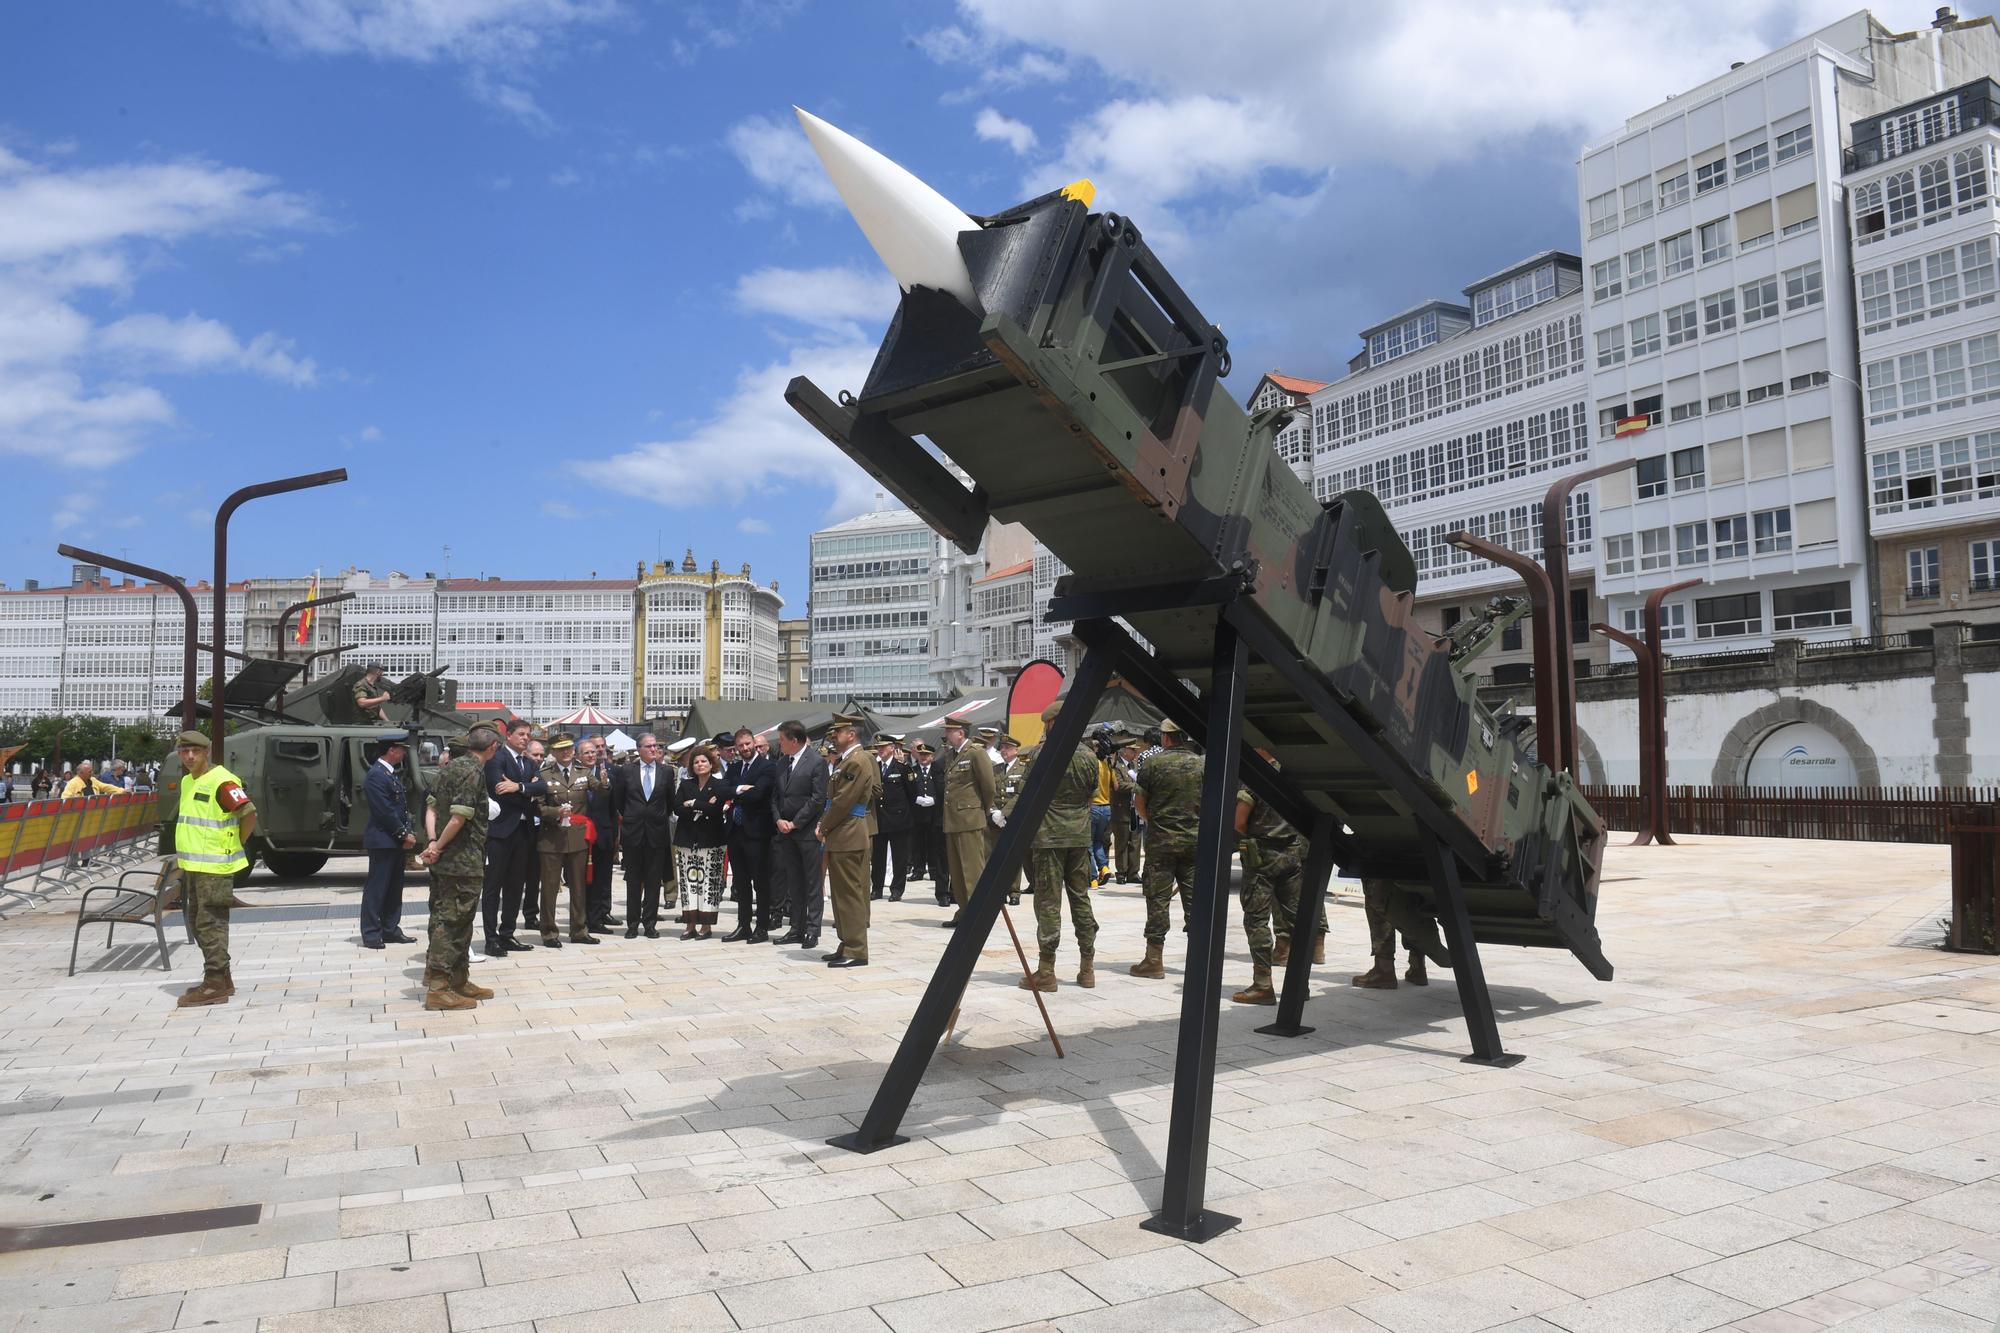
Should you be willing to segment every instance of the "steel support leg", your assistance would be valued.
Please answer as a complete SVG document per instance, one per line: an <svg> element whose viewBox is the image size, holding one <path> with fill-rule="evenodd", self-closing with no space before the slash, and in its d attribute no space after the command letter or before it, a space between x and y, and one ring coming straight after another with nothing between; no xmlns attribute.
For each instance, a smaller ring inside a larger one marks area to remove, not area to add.
<svg viewBox="0 0 2000 1333"><path fill-rule="evenodd" d="M1301 1024L1303 1009L1309 993L1312 958L1322 911L1322 897L1333 869L1335 821L1330 817L1322 817L1313 826L1301 877L1299 897L1290 938L1292 942L1276 1019L1273 1023L1255 1030L1261 1034L1296 1038L1315 1029Z"/></svg>
<svg viewBox="0 0 2000 1333"><path fill-rule="evenodd" d="M1160 1212L1141 1226L1198 1244L1238 1224L1240 1218L1203 1210L1225 934L1230 900L1229 883L1248 658L1246 645L1227 618L1217 618L1212 673L1206 698L1208 747L1201 796L1195 867L1195 910L1190 920L1163 1196Z"/></svg>
<svg viewBox="0 0 2000 1333"><path fill-rule="evenodd" d="M948 1028L1004 901L1006 888L1022 870L1033 837L1064 771L1059 764L1035 765L1004 829L967 901L903 1039L858 1131L827 1140L831 1145L864 1154L907 1141L897 1132L927 1067ZM1115 666L1110 653L1091 647L1078 667L1060 712L1049 727L1042 744L1053 754L1067 754L1076 748Z"/></svg>
<svg viewBox="0 0 2000 1333"><path fill-rule="evenodd" d="M1463 1061L1505 1068L1521 1062L1524 1056L1506 1053L1500 1040L1495 1013L1474 939L1456 857L1433 838L1422 840L1435 895L1437 915L1452 956L1452 968L1474 1053Z"/></svg>

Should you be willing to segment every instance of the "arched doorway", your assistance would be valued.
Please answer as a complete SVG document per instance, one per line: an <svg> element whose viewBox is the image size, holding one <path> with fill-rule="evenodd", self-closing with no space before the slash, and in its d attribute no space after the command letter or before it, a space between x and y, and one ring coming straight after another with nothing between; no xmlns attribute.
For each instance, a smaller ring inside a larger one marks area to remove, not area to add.
<svg viewBox="0 0 2000 1333"><path fill-rule="evenodd" d="M1746 785L1799 788L1852 787L1859 784L1856 762L1839 736L1815 722L1797 721L1780 726L1766 736L1751 755L1745 770Z"/></svg>

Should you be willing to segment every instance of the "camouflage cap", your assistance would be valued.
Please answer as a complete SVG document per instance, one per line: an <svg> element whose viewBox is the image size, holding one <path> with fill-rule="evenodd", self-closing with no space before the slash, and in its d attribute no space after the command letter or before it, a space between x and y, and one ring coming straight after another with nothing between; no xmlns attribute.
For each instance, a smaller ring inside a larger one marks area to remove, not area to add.
<svg viewBox="0 0 2000 1333"><path fill-rule="evenodd" d="M205 750L211 748L211 738L205 733L194 730L184 730L179 733L176 739L177 747L193 747Z"/></svg>

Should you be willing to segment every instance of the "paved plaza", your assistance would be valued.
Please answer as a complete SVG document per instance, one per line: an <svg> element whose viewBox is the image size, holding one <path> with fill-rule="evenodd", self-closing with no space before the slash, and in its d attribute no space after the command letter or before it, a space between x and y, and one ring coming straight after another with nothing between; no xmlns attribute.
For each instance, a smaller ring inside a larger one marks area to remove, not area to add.
<svg viewBox="0 0 2000 1333"><path fill-rule="evenodd" d="M864 1158L824 1146L858 1122L946 939L926 885L876 911L869 968L833 972L789 949L643 939L533 952L475 969L500 995L469 1014L422 1012L416 947L357 948L358 862L337 862L308 888L252 887L235 933L237 1000L221 1008L174 1010L200 961L176 931L172 974L91 930L77 977L64 978L74 900L0 920L0 1227L41 1226L237 1206L236 1226L0 1253L0 1333L576 1331L1138 1329L1153 1333L1239 1329L1633 1333L1709 1329L1988 1332L2000 1300L2000 965L1932 948L1949 899L1947 853L1935 847L1697 839L1678 849L1614 849L1598 919L1618 980L1598 984L1564 953L1493 948L1483 955L1516 1069L1471 1067L1450 975L1387 993L1346 986L1366 962L1362 912L1341 895L1303 1039L1255 1036L1272 1011L1223 1005L1208 1198L1244 1223L1202 1247L1139 1229L1160 1190L1180 987L1178 935L1165 983L1132 979L1142 909L1135 888L1101 891L1100 985L1076 990L1071 946L1049 1005L1069 1058L1054 1058L1000 929L905 1127L910 1143ZM1232 919L1227 989L1249 977L1239 924Z"/></svg>

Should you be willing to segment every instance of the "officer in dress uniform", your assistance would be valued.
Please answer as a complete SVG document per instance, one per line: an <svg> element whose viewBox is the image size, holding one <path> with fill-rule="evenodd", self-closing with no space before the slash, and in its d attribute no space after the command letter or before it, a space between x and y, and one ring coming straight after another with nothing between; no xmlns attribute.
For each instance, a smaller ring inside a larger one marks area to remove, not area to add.
<svg viewBox="0 0 2000 1333"><path fill-rule="evenodd" d="M184 770L180 779L176 820L173 826L174 855L183 880L183 904L189 927L203 956L204 979L178 997L178 1008L225 1003L235 992L230 970L229 921L235 874L248 868L243 846L254 831L258 814L238 778L227 769L210 763L211 739L199 731L182 731L177 740L177 753Z"/></svg>
<svg viewBox="0 0 2000 1333"><path fill-rule="evenodd" d="M543 764L539 774L548 791L539 799L541 876L540 880L541 908L539 919L545 947L561 948L556 916L557 894L566 880L569 893L569 939L572 943L595 944L600 941L589 932L586 874L589 850L582 821L576 817L586 812L591 794L608 790L608 783L588 767L575 762L575 742L569 735L557 735L549 745L551 757Z"/></svg>
<svg viewBox="0 0 2000 1333"><path fill-rule="evenodd" d="M916 857L924 865L925 877L931 881L935 900L940 907L952 905L948 853L942 830L942 808L945 768L938 755L928 743L920 741L915 747L916 829L916 836L921 845Z"/></svg>
<svg viewBox="0 0 2000 1333"><path fill-rule="evenodd" d="M1028 764L1021 751L1020 741L1010 735L1001 732L996 738L995 744L1001 758L995 769L995 780L999 793L999 802L1004 817L1011 818L1023 784ZM1007 901L1009 905L1019 905L1021 883L1018 874L1007 886ZM997 846L1000 827L988 823L988 859ZM1032 856L1029 860L1031 892L1033 860Z"/></svg>
<svg viewBox="0 0 2000 1333"><path fill-rule="evenodd" d="M983 746L969 741L970 720L960 713L943 719L943 733L946 749L939 762L944 766L945 778L941 823L947 846L953 900L959 908L944 925L949 928L957 926L963 907L977 883L987 860L987 826L1004 826L992 764Z"/></svg>
<svg viewBox="0 0 2000 1333"><path fill-rule="evenodd" d="M876 835L871 852L871 900L882 898L885 888L890 901L901 901L910 867L910 850L914 826L913 806L914 784L910 766L897 757L899 737L883 732L874 739L880 783L875 801Z"/></svg>
<svg viewBox="0 0 2000 1333"><path fill-rule="evenodd" d="M828 783L826 807L817 828L825 849L835 928L840 943L835 951L822 957L829 967L864 967L868 961L867 934L870 912L868 884L875 822L873 802L881 781L876 762L859 746L857 729L861 718L835 713L828 734L837 755Z"/></svg>

